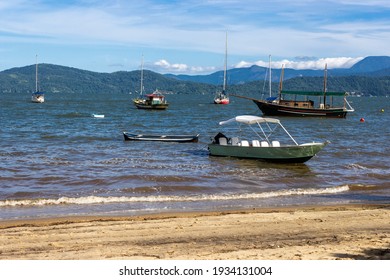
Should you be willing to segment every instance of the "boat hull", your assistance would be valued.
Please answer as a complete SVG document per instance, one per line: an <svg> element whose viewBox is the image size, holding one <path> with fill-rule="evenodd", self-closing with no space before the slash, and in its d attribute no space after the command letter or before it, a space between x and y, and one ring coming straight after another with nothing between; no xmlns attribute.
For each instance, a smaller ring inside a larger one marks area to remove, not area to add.
<svg viewBox="0 0 390 280"><path fill-rule="evenodd" d="M222 145L214 143L210 143L208 147L210 155L217 156L244 158L254 159L271 162L290 163L302 163L307 161L317 154L321 150L322 150L327 143L311 143L293 146L271 147L256 147L248 146L250 147L227 145Z"/></svg>
<svg viewBox="0 0 390 280"><path fill-rule="evenodd" d="M146 95L145 98L137 98L133 100L134 104L138 109L155 110L164 110L168 108L169 103L165 101L165 97L156 90L156 91L151 94Z"/></svg>
<svg viewBox="0 0 390 280"><path fill-rule="evenodd" d="M182 143L187 142L198 142L199 137L199 133L198 135L148 135L132 134L127 132L123 132L124 138L127 141L151 141L172 142L178 142Z"/></svg>
<svg viewBox="0 0 390 280"><path fill-rule="evenodd" d="M225 105L229 104L229 99L225 98L226 99L222 99L216 98L218 99L214 99L214 104L218 104Z"/></svg>
<svg viewBox="0 0 390 280"><path fill-rule="evenodd" d="M136 107L136 108L140 109L153 110L163 110L167 109L169 104L167 103L153 103L148 100L139 99L135 99L133 102Z"/></svg>
<svg viewBox="0 0 390 280"><path fill-rule="evenodd" d="M340 118L345 118L348 112L345 108L339 107L341 108L311 108L293 107L280 105L260 100L252 100L258 107L264 115L269 116L286 116L309 117L317 117Z"/></svg>
<svg viewBox="0 0 390 280"><path fill-rule="evenodd" d="M137 108L138 109L155 110L164 110L168 108L168 104L152 105L144 105L146 104L135 103L135 105Z"/></svg>
<svg viewBox="0 0 390 280"><path fill-rule="evenodd" d="M33 94L32 97L31 101L34 103L44 103L44 95L42 94Z"/></svg>

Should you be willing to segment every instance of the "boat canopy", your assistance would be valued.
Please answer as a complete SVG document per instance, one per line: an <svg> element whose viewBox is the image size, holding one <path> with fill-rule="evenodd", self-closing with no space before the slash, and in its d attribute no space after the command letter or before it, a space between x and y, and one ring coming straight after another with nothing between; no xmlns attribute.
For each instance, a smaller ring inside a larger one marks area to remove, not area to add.
<svg viewBox="0 0 390 280"><path fill-rule="evenodd" d="M235 116L237 117L224 121L222 121L218 124L220 125L224 125L233 122L237 122L247 124L264 123L268 122L269 123L275 123L280 124L280 122L278 119L272 118L265 118L257 116L247 115L243 115L239 116Z"/></svg>
<svg viewBox="0 0 390 280"><path fill-rule="evenodd" d="M146 96L151 98L156 97L161 98L165 97L161 94L155 93L150 93L152 94L147 94Z"/></svg>
<svg viewBox="0 0 390 280"><path fill-rule="evenodd" d="M346 94L346 92L325 92L307 91L283 91L285 90L281 91L281 94L299 95L316 96L321 96L325 95L330 96L345 96Z"/></svg>

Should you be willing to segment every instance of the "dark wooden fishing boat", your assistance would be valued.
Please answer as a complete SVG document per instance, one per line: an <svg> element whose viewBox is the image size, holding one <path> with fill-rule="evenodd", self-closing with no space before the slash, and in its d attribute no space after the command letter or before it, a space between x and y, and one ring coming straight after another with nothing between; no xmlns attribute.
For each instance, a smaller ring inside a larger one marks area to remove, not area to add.
<svg viewBox="0 0 390 280"><path fill-rule="evenodd" d="M264 116L284 116L307 117L345 118L348 112L353 112L354 110L347 101L347 92L331 92L327 91L327 68L325 65L324 88L322 92L308 91L282 91L283 68L280 81L279 93L277 97L272 97L270 92L270 97L263 99L258 99L235 95L236 97L245 98L253 101L262 112ZM317 103L311 99L318 99Z"/></svg>
<svg viewBox="0 0 390 280"><path fill-rule="evenodd" d="M287 99L263 100L251 99L258 107L262 111L264 116L287 116L310 117L320 117L341 118L345 118L348 112L352 112L353 110L348 109L344 106L335 107L330 104L319 103L319 106L315 107L313 100L306 100L300 101L293 99ZM318 96L321 98L325 97L324 93L310 92L300 92L284 91L280 94L288 94L298 96ZM325 95L330 96L345 96L344 92L329 92Z"/></svg>
<svg viewBox="0 0 390 280"><path fill-rule="evenodd" d="M127 141L152 141L173 142L182 142L180 143L187 142L198 142L199 136L199 134L195 135L154 135L134 134L126 132L123 132L124 138Z"/></svg>

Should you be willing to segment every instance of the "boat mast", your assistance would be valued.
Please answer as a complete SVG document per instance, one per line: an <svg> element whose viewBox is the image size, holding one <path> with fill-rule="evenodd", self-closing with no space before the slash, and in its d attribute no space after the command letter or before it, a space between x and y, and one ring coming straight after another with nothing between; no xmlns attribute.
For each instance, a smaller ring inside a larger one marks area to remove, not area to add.
<svg viewBox="0 0 390 280"><path fill-rule="evenodd" d="M227 33L226 31L225 47L225 56L224 67L224 71L223 88L223 94L225 93L226 87L226 80L227 64Z"/></svg>
<svg viewBox="0 0 390 280"><path fill-rule="evenodd" d="M281 95L283 86L284 70L284 64L282 64L281 74L280 76L279 91L279 102L281 99Z"/></svg>
<svg viewBox="0 0 390 280"><path fill-rule="evenodd" d="M271 87L272 80L271 73L272 72L271 67L271 55L269 55L269 94L270 98L272 96Z"/></svg>
<svg viewBox="0 0 390 280"><path fill-rule="evenodd" d="M36 80L35 82L36 88L35 92L38 92L38 58L37 60L38 55L36 55L36 70L35 68L36 75L35 80Z"/></svg>
<svg viewBox="0 0 390 280"><path fill-rule="evenodd" d="M141 86L140 91L140 96L143 96L143 68L144 58L142 54L141 67L141 81L140 88Z"/></svg>
<svg viewBox="0 0 390 280"><path fill-rule="evenodd" d="M323 88L324 94L324 106L326 106L326 100L327 84L327 64L325 64L324 77L324 90Z"/></svg>

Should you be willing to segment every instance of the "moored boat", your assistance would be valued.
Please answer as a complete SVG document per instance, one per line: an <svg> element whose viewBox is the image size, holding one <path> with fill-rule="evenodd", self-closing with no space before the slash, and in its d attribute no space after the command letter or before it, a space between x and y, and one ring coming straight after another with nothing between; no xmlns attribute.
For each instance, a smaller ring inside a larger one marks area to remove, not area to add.
<svg viewBox="0 0 390 280"><path fill-rule="evenodd" d="M230 138L219 132L208 146L210 155L215 156L219 156L256 159L271 162L278 162L301 163L308 161L326 146L329 142L317 142L298 144L296 141L284 127L278 119L247 115L243 115L218 123L222 125L235 122L239 124L244 124L251 128L249 130L252 134L249 139L249 134L244 136L235 136ZM284 132L282 136L277 133L280 129ZM274 138L274 134L278 134L279 138Z"/></svg>
<svg viewBox="0 0 390 280"><path fill-rule="evenodd" d="M43 103L45 101L45 97L43 92L39 90L38 77L38 68L37 55L36 58L36 64L35 87L35 91L32 95L31 100L33 103Z"/></svg>
<svg viewBox="0 0 390 280"><path fill-rule="evenodd" d="M262 100L252 99L253 101L258 107L262 112L264 116L285 116L308 117L317 117L340 118L345 118L348 112L353 112L353 109L348 109L344 106L334 106L329 104L319 103L319 107L315 107L313 100L299 101L295 99L274 99ZM298 96L319 96L320 98L324 96L323 93L313 92L301 92L283 91L282 94L288 94ZM346 93L342 92L328 92L326 96L342 96L346 97Z"/></svg>
<svg viewBox="0 0 390 280"><path fill-rule="evenodd" d="M123 132L124 138L127 141L152 141L173 142L182 142L180 143L187 142L198 142L199 136L199 134L195 135L165 135L139 134L135 134L127 132Z"/></svg>
<svg viewBox="0 0 390 280"><path fill-rule="evenodd" d="M229 97L226 92L226 85L227 67L227 32L226 34L225 53L224 73L223 82L223 87L222 91L217 93L214 98L214 104L217 104L226 105L230 103L230 101Z"/></svg>
<svg viewBox="0 0 390 280"><path fill-rule="evenodd" d="M134 105L139 109L158 110L164 110L168 108L169 104L166 100L164 95L161 93L156 89L153 93L145 95L144 96L143 74L143 59L142 57L141 70L140 88L140 92L139 97L138 97L133 100Z"/></svg>
<svg viewBox="0 0 390 280"><path fill-rule="evenodd" d="M327 68L325 65L324 88L322 92L310 91L288 91L282 90L283 68L282 71L278 97L271 96L265 99L258 99L235 95L236 97L245 98L253 101L262 112L264 116L284 116L307 117L345 118L348 112L355 112L347 100L347 92L331 92L327 91ZM318 98L317 104L313 99Z"/></svg>
<svg viewBox="0 0 390 280"><path fill-rule="evenodd" d="M34 103L44 103L45 99L44 98L44 93L37 91L32 94L31 101Z"/></svg>
<svg viewBox="0 0 390 280"><path fill-rule="evenodd" d="M223 90L222 92L218 93L217 94L214 99L214 104L218 104L225 105L229 104L230 102L229 98Z"/></svg>
<svg viewBox="0 0 390 280"><path fill-rule="evenodd" d="M168 108L169 104L166 100L164 95L157 90L156 89L153 93L145 95L144 98L140 98L133 100L135 106L139 109L161 110L164 110Z"/></svg>

